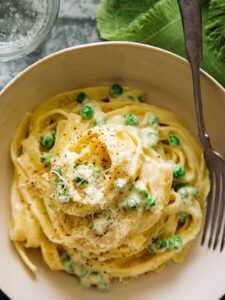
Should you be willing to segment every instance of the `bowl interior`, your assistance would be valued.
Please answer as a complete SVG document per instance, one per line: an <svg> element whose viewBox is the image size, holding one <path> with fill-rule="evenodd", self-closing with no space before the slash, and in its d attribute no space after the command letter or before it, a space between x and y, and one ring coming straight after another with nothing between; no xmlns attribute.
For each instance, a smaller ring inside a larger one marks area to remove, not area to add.
<svg viewBox="0 0 225 300"><path fill-rule="evenodd" d="M153 276L149 274L124 285L115 284L109 293L100 293L94 290L85 290L79 287L75 278L62 272L51 272L44 264L39 254L35 251L31 254L38 266L38 271L36 278L32 276L23 265L10 242L8 236L10 187L12 178L12 166L9 155L9 145L13 135L21 119L25 112L34 110L40 103L59 93L81 87L108 85L117 82L144 90L149 103L171 109L183 116L196 136L197 134L190 69L186 61L165 51L147 46L119 42L117 43L103 43L72 48L51 56L28 69L8 86L0 96L0 130L1 144L0 153L1 157L0 204L1 230L0 241L1 248L0 265L0 287L13 299L48 299L103 299L111 300L121 296L125 299L161 299L172 299L180 297L184 299L218 299L224 291L224 284L222 280L225 275L225 270L221 270L221 258L225 259L225 254L216 254L200 247L198 241L191 250L182 266L171 265L162 272ZM225 154L225 143L222 137L223 119L225 111L225 92L219 85L206 74L202 73L201 79L207 130L214 146L220 153ZM217 273L218 282L206 293L197 287L207 285L210 281L214 282L214 269ZM195 291L196 298L191 297Z"/></svg>

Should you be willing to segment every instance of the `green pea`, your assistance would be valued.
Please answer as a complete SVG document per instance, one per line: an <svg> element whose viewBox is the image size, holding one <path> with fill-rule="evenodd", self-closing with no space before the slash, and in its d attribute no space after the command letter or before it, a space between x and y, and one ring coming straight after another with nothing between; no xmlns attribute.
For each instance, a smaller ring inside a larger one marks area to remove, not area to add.
<svg viewBox="0 0 225 300"><path fill-rule="evenodd" d="M93 108L92 108L89 106L83 106L80 110L80 114L82 117L82 118L86 119L90 119L94 116L94 112Z"/></svg>
<svg viewBox="0 0 225 300"><path fill-rule="evenodd" d="M114 84L110 87L109 91L109 95L114 98L116 98L120 96L120 94L121 96L123 92L123 88L118 84Z"/></svg>
<svg viewBox="0 0 225 300"><path fill-rule="evenodd" d="M58 180L57 179L55 183L57 190L60 192L58 193L62 193L62 192L65 188L65 184L63 180L59 179Z"/></svg>
<svg viewBox="0 0 225 300"><path fill-rule="evenodd" d="M74 179L74 183L78 185L83 185L81 184L87 183L87 180L81 177L77 177L75 178Z"/></svg>
<svg viewBox="0 0 225 300"><path fill-rule="evenodd" d="M194 198L197 198L199 193L199 191L197 187L191 187L191 193Z"/></svg>
<svg viewBox="0 0 225 300"><path fill-rule="evenodd" d="M148 197L148 193L147 190L140 188L141 187L136 187L135 189L137 193L138 193L146 198Z"/></svg>
<svg viewBox="0 0 225 300"><path fill-rule="evenodd" d="M171 147L176 147L180 145L180 140L177 136L173 135L171 135L168 137L168 141L169 145L173 146Z"/></svg>
<svg viewBox="0 0 225 300"><path fill-rule="evenodd" d="M191 204L193 199L191 198L194 196L192 196L190 187L186 187L188 186L184 187L183 187L178 190L177 193L180 195L184 205L187 207L189 207Z"/></svg>
<svg viewBox="0 0 225 300"><path fill-rule="evenodd" d="M159 250L165 250L167 248L168 244L166 240L164 239L159 239L158 241L157 239L156 245Z"/></svg>
<svg viewBox="0 0 225 300"><path fill-rule="evenodd" d="M71 257L67 254L65 254L60 257L61 262L65 265L66 271L69 273L75 273L74 263L71 261Z"/></svg>
<svg viewBox="0 0 225 300"><path fill-rule="evenodd" d="M128 114L126 117L125 121L125 125L134 125L134 126L139 124L139 120L137 116L133 114Z"/></svg>
<svg viewBox="0 0 225 300"><path fill-rule="evenodd" d="M62 262L63 264L64 262L64 264L69 262L71 259L71 257L67 254L63 254L60 258Z"/></svg>
<svg viewBox="0 0 225 300"><path fill-rule="evenodd" d="M173 174L174 178L180 178L184 176L186 172L184 167L177 165L174 166Z"/></svg>
<svg viewBox="0 0 225 300"><path fill-rule="evenodd" d="M154 125L158 125L159 123L159 119L157 115L151 115L153 116L149 116L147 120L147 124L150 126Z"/></svg>
<svg viewBox="0 0 225 300"><path fill-rule="evenodd" d="M87 97L86 93L82 92L80 92L77 96L77 101L78 103L82 103Z"/></svg>
<svg viewBox="0 0 225 300"><path fill-rule="evenodd" d="M148 197L146 200L145 204L145 208L147 209L151 208L155 206L155 201L152 197Z"/></svg>
<svg viewBox="0 0 225 300"><path fill-rule="evenodd" d="M180 223L184 223L186 220L189 214L186 212L182 211L178 213L178 219Z"/></svg>
<svg viewBox="0 0 225 300"><path fill-rule="evenodd" d="M198 188L194 187L190 187L186 186L185 187L181 187L177 192L179 193L182 198L187 198L189 195L193 197L193 198L197 198L198 196L198 192L199 194Z"/></svg>
<svg viewBox="0 0 225 300"><path fill-rule="evenodd" d="M178 235L175 235L173 236L169 239L169 245L171 250L176 251L180 250L181 246L182 248L183 242L182 238Z"/></svg>
<svg viewBox="0 0 225 300"><path fill-rule="evenodd" d="M47 153L43 153L41 156L41 162L45 165L47 166L48 165L51 163L52 155L50 152L45 152Z"/></svg>
<svg viewBox="0 0 225 300"><path fill-rule="evenodd" d="M128 198L127 204L128 208L133 209L137 209L139 207L140 203L139 199L134 198L130 198L129 200Z"/></svg>
<svg viewBox="0 0 225 300"><path fill-rule="evenodd" d="M147 134L149 139L149 143L148 144L150 148L155 148L157 145L160 139L159 134L160 133L154 132L148 132L148 134Z"/></svg>
<svg viewBox="0 0 225 300"><path fill-rule="evenodd" d="M40 142L43 147L48 149L52 147L53 147L55 140L56 131L55 130L48 133L41 137L41 138Z"/></svg>
<svg viewBox="0 0 225 300"><path fill-rule="evenodd" d="M61 167L56 165L53 169L54 172L58 174L56 175L60 174L58 175L62 175L62 168Z"/></svg>
<svg viewBox="0 0 225 300"><path fill-rule="evenodd" d="M69 274L70 273L74 274L75 272L74 264L71 262L67 264L66 266L66 270Z"/></svg>
<svg viewBox="0 0 225 300"><path fill-rule="evenodd" d="M163 252L168 248L168 241L165 239L158 239L156 242L149 245L147 247L148 252L152 253Z"/></svg>
<svg viewBox="0 0 225 300"><path fill-rule="evenodd" d="M187 198L189 195L188 188L187 187L183 187L178 190L178 194L180 195L182 199Z"/></svg>
<svg viewBox="0 0 225 300"><path fill-rule="evenodd" d="M145 95L143 94L138 96L138 100L143 103L144 101L145 103Z"/></svg>

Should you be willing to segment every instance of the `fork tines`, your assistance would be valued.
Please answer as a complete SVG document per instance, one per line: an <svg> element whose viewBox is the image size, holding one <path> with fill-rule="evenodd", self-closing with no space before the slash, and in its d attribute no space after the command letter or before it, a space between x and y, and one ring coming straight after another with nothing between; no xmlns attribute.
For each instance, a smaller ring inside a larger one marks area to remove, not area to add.
<svg viewBox="0 0 225 300"><path fill-rule="evenodd" d="M210 192L207 199L207 207L203 232L201 244L203 245L208 236L208 249L212 246L214 251L216 249L219 241L220 241L220 251L222 251L224 247L225 231L225 175L221 171L215 170L210 170L211 188Z"/></svg>

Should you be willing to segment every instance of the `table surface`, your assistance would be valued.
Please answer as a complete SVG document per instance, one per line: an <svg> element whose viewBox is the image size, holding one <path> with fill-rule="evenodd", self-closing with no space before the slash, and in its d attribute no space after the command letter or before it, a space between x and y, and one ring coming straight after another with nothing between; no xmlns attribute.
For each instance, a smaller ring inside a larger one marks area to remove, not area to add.
<svg viewBox="0 0 225 300"><path fill-rule="evenodd" d="M96 27L95 14L99 1L100 0L61 0L59 16L51 33L47 40L34 52L28 55L13 61L7 62L0 62L0 90L17 75L27 67L44 57L52 53L68 47L72 46L100 41L100 39Z"/></svg>

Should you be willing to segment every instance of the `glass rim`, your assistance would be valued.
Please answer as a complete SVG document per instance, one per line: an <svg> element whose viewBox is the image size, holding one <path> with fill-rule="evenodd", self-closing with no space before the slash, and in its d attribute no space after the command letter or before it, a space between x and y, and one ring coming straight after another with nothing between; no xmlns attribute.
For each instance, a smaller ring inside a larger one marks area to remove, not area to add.
<svg viewBox="0 0 225 300"><path fill-rule="evenodd" d="M57 19L59 11L60 5L60 0L51 0L52 7L51 8L50 12L49 12L46 24L42 27L38 34L32 39L27 42L28 43L25 42L23 46L18 49L14 49L8 52L4 53L0 53L0 61L7 61L14 60L29 54L37 49L48 36L50 33ZM3 44L5 43L0 43L0 45ZM49 3L49 0L46 1Z"/></svg>

